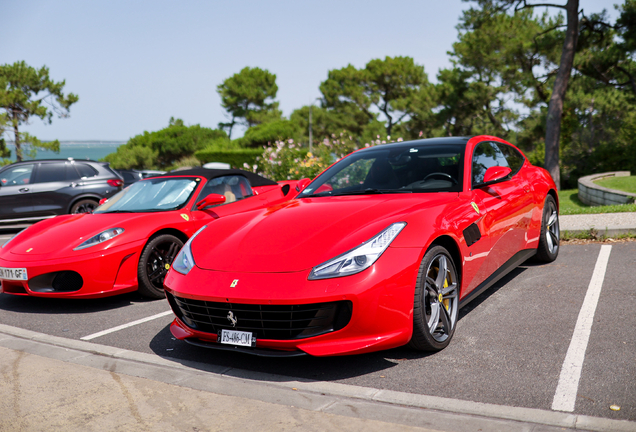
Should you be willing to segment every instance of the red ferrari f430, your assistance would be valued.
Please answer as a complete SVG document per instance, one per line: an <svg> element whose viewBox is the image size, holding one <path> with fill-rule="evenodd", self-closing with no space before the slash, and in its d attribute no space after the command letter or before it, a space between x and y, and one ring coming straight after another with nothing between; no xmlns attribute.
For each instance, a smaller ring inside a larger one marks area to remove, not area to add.
<svg viewBox="0 0 636 432"><path fill-rule="evenodd" d="M201 168L176 172L138 181L103 203L92 213L59 216L35 224L16 235L0 248L0 291L8 294L64 298L99 298L138 290L142 295L152 298L164 298L163 285L164 278L181 247L198 229L207 225L210 233L214 221L234 213L271 206L289 199L298 192L290 188L295 182L281 184L244 170L217 170Z"/></svg>

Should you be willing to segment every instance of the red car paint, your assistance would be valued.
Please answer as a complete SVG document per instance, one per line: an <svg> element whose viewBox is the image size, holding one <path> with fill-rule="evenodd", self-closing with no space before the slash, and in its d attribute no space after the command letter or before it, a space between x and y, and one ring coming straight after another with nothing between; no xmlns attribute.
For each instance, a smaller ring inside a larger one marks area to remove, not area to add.
<svg viewBox="0 0 636 432"><path fill-rule="evenodd" d="M0 268L27 268L28 281L0 280L0 291L8 294L60 298L99 298L134 291L138 289L138 266L141 252L151 237L161 233L170 233L185 240L206 223L213 227L214 221L235 213L273 205L289 199L297 193L294 187L287 186L288 181L281 185L266 179L265 185L252 187L253 196L237 201L197 211L196 201L200 200L199 194L214 171L219 175L232 174L242 175L240 170L228 170L224 171L200 169L178 172L161 176L163 178L188 178L197 179L198 183L188 200L180 209L158 212L83 214L64 215L42 221L31 226L0 250ZM41 275L54 274L61 271L74 271L81 275L84 282L80 290L66 292L53 290L43 285ZM83 241L105 230L114 227L124 228L124 233L107 241L85 249L73 250ZM153 179L145 179L138 183L147 182ZM258 177L251 173L245 175Z"/></svg>
<svg viewBox="0 0 636 432"><path fill-rule="evenodd" d="M310 354L315 356L357 354L400 346L410 342L413 332L414 291L421 260L432 245L440 244L453 251L460 281L459 296L461 307L481 290L486 289L498 270L521 262L534 253L539 244L544 203L548 193L556 197L556 186L545 170L532 166L518 149L505 141L489 135L460 140L464 147L462 183L448 191L425 193L398 193L303 197L302 193L294 199L278 205L238 214L215 221L215 230L205 230L190 243L196 265L185 275L171 269L165 280L165 289L176 317L171 327L172 334L179 339L220 349L215 331L203 331L187 323L176 301L191 300L198 304L233 310L234 305L303 305L341 301L351 301L351 318L343 328L304 338L257 339L255 348L268 356L275 351ZM356 274L319 280L308 280L311 269L364 243L396 221L407 224L372 266ZM500 143L520 153L520 165L511 178L501 181L511 170L488 176L499 182L473 189L473 155L475 147L482 142ZM479 228L482 238L468 246L464 231L473 224ZM214 325L217 330L233 328L223 315ZM426 144L427 140L386 145L390 147ZM253 347L233 347L241 351L257 353ZM445 173L434 173L443 180ZM241 313L234 315L241 323ZM314 180L318 185L323 174ZM320 186L317 191L330 191ZM228 235L217 236L218 231ZM313 189L310 183L305 190Z"/></svg>

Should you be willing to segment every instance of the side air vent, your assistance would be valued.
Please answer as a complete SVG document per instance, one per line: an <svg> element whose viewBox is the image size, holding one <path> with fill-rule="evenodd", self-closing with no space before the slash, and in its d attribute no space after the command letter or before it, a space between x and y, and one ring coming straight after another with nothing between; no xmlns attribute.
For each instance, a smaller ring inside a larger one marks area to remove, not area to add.
<svg viewBox="0 0 636 432"><path fill-rule="evenodd" d="M481 235L480 231L478 227L475 223L473 223L464 230L463 233L466 243L469 247L481 239Z"/></svg>

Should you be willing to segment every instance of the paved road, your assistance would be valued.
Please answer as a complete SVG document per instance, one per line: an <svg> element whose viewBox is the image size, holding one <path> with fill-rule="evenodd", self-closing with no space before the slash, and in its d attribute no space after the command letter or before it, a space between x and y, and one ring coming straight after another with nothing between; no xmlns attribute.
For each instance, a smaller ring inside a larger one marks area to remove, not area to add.
<svg viewBox="0 0 636 432"><path fill-rule="evenodd" d="M454 340L448 348L434 355L417 353L404 348L360 356L327 358L266 359L193 347L173 338L169 331L170 315L159 315L169 309L165 301L147 301L133 293L109 299L78 301L29 298L0 294L0 323L71 339L90 338L91 342L174 359L183 363L198 362L203 370L220 370L239 369L287 376L291 380L314 380L501 405L551 410L564 364L601 250L601 244L563 246L557 262L547 265L525 264L462 310ZM636 313L636 285L633 280L633 270L636 266L636 242L611 245L597 306L592 311L593 323L587 344L583 349L581 379L574 388L575 414L636 421ZM96 333L152 316L158 318L96 337ZM619 411L610 410L611 405L621 406Z"/></svg>

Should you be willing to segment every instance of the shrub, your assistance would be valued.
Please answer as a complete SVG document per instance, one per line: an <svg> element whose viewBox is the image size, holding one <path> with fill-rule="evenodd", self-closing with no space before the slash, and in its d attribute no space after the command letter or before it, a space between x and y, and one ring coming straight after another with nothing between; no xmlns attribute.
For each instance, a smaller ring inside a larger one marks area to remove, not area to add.
<svg viewBox="0 0 636 432"><path fill-rule="evenodd" d="M224 149L216 147L209 147L195 152L195 157L203 163L212 162L222 162L230 164L232 167L239 168L247 164L251 166L255 164L258 157L262 155L263 151L260 149Z"/></svg>
<svg viewBox="0 0 636 432"><path fill-rule="evenodd" d="M290 139L295 139L299 134L298 127L295 123L288 120L279 120L257 125L247 129L243 137L234 140L240 147L261 148L279 141L284 141Z"/></svg>
<svg viewBox="0 0 636 432"><path fill-rule="evenodd" d="M257 159L255 164L245 164L243 167L275 180L286 180L306 178L314 178L333 163L359 148L359 145L351 137L341 133L339 137L332 134L332 139L326 139L313 147L312 152L306 147L300 145L291 140L275 142L273 146L265 148L263 154ZM377 140L365 144L361 147L367 147L392 141L389 136L382 140L378 134ZM402 141L401 137L398 141Z"/></svg>

